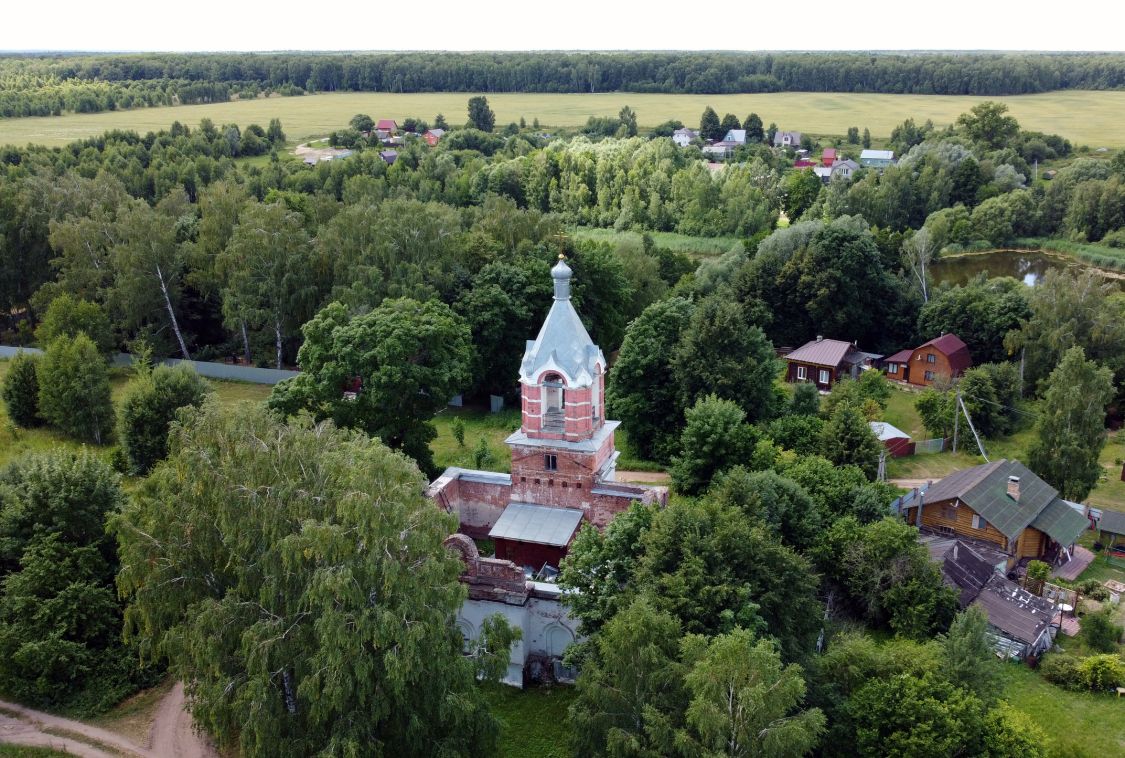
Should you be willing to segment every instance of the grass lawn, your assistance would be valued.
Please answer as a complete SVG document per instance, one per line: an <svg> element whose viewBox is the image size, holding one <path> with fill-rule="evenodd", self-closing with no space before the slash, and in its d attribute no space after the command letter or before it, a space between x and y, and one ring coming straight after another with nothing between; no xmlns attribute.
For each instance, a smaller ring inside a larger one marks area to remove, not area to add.
<svg viewBox="0 0 1125 758"><path fill-rule="evenodd" d="M157 686L139 692L128 698L104 714L93 718L85 719L86 723L118 733L140 744L145 744L161 701L171 690L175 680L170 676Z"/></svg>
<svg viewBox="0 0 1125 758"><path fill-rule="evenodd" d="M589 116L615 116L625 104L636 110L641 127L650 127L673 118L694 127L706 106L743 118L756 111L765 123L776 122L781 129L797 129L813 135L845 135L849 126L868 127L877 139L889 136L894 126L911 117L919 124L930 118L939 127L953 123L959 115L985 99L1005 102L1024 128L1062 135L1079 145L1125 147L1125 131L1120 130L1120 116L1125 110L1125 91L1089 91L1069 90L1031 95L992 97L793 92L764 94L692 95L617 93L575 94L493 93L487 95L499 126L525 118L529 123L537 117L544 128L584 126ZM357 113L401 120L410 116L432 119L440 111L453 123L463 123L470 93L332 93L291 97L277 97L209 104L160 107L99 113L0 120L0 144L59 146L113 129L130 129L141 133L168 128L175 119L193 128L204 117L218 123L267 124L272 117L280 118L289 140L295 143L342 128Z"/></svg>
<svg viewBox="0 0 1125 758"><path fill-rule="evenodd" d="M741 239L737 237L702 238L670 232L649 232L656 246L685 254L694 259L717 257L729 251L734 247L742 244ZM577 227L573 233L576 238L614 243L623 239L635 239L640 245L642 235L638 232L586 227Z"/></svg>
<svg viewBox="0 0 1125 758"><path fill-rule="evenodd" d="M435 463L439 469L454 466L465 468L477 468L474 459L474 452L483 438L492 454L492 460L479 468L506 473L510 471L510 452L503 440L520 426L520 412L516 409L509 409L493 414L477 409L448 407L439 413L433 421L439 435L431 443L430 447L434 455ZM453 436L454 419L460 419L464 425L465 433L462 447Z"/></svg>
<svg viewBox="0 0 1125 758"><path fill-rule="evenodd" d="M567 709L575 696L574 688L562 686L521 690L498 684L485 686L491 710L501 723L500 758L562 758L570 755L567 745L568 736Z"/></svg>
<svg viewBox="0 0 1125 758"><path fill-rule="evenodd" d="M5 405L0 402L0 467L26 452L41 452L58 448L77 449L87 447L108 456L112 446L87 445L73 440L60 433L44 427L32 429L20 429L9 422ZM261 401L268 397L271 387L264 385L236 382L210 380L220 402L225 407L244 400ZM130 375L126 369L116 368L111 371L111 389L115 403L121 397ZM9 361L0 359L0 383L8 371Z"/></svg>
<svg viewBox="0 0 1125 758"><path fill-rule="evenodd" d="M66 752L58 751L48 748L26 746L0 743L0 758L47 758L55 756L67 756L73 754Z"/></svg>
<svg viewBox="0 0 1125 758"><path fill-rule="evenodd" d="M1125 701L1108 694L1077 693L1064 690L1047 682L1035 672L1023 666L1013 664L1004 666L1005 699L1015 707L1031 716L1047 733L1052 754L1063 756L1109 756L1125 754Z"/></svg>
<svg viewBox="0 0 1125 758"><path fill-rule="evenodd" d="M961 469L977 465L984 462L966 425L962 424L958 453L947 452L889 459L888 474L891 479L939 479ZM1125 459L1125 430L1111 433L1099 459L1105 473L1087 499L1094 507L1125 511L1125 482L1121 481L1121 460ZM918 395L894 388L884 416L887 421L911 435L916 440L929 438L914 407L914 403ZM1036 439L1036 428L1029 418L1020 429L1008 437L982 440L989 459L1014 458L1026 463L1029 452ZM1035 402L1028 402L1022 407L1033 414Z"/></svg>

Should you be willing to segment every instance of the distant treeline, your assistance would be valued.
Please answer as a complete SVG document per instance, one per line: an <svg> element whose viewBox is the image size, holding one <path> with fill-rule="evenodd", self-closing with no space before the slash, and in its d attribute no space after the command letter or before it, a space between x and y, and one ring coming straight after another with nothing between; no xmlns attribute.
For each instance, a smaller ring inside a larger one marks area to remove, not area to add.
<svg viewBox="0 0 1125 758"><path fill-rule="evenodd" d="M296 94L307 91L454 92L614 92L728 94L803 91L963 95L1015 95L1066 89L1113 89L1125 86L1125 54L1005 54L741 53L703 52L699 53L380 53L358 54L162 54L0 57L0 115L47 115L64 110L97 110L181 102L203 102L266 91ZM67 88L79 88L86 97L44 96L42 90ZM83 87L91 82L102 86L96 93Z"/></svg>

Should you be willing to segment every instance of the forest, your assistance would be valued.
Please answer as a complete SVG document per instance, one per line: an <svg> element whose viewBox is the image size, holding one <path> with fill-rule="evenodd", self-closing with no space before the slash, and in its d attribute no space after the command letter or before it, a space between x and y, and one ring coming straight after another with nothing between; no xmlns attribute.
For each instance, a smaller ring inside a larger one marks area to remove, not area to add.
<svg viewBox="0 0 1125 758"><path fill-rule="evenodd" d="M307 92L522 92L758 93L792 91L999 96L1036 93L1064 89L1113 89L1125 86L1125 56L1118 54L940 53L742 53L728 52L656 53L411 53L327 54L297 53L253 54L167 54L0 56L0 117L58 115L64 112L92 112L156 105L202 103L274 93L293 96Z"/></svg>

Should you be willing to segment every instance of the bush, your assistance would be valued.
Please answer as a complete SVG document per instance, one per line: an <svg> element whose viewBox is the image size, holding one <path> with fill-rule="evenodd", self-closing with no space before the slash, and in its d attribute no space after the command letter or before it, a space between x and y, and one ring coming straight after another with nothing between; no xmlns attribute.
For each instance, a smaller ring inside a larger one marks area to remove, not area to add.
<svg viewBox="0 0 1125 758"><path fill-rule="evenodd" d="M1125 683L1125 661L1117 654L1103 654L1088 657L1082 660L1077 667L1084 686L1093 691L1109 691Z"/></svg>
<svg viewBox="0 0 1125 758"><path fill-rule="evenodd" d="M1121 627L1114 624L1108 610L1086 615L1082 621L1082 630L1090 648L1101 653L1111 653L1115 652L1123 631Z"/></svg>
<svg viewBox="0 0 1125 758"><path fill-rule="evenodd" d="M1079 668L1081 661L1073 656L1065 654L1050 654L1042 660L1039 670L1046 680L1060 687L1070 690L1079 690L1083 688L1084 684Z"/></svg>
<svg viewBox="0 0 1125 758"><path fill-rule="evenodd" d="M90 338L80 332L76 338L58 337L47 349L38 370L40 415L49 424L71 436L100 444L107 440L112 432L114 421L107 364Z"/></svg>
<svg viewBox="0 0 1125 758"><path fill-rule="evenodd" d="M178 409L187 406L199 407L211 389L207 381L198 375L190 365L181 363L173 367L160 365L151 370L144 369L128 387L122 400L118 428L121 446L133 474L144 474L167 455L168 431Z"/></svg>
<svg viewBox="0 0 1125 758"><path fill-rule="evenodd" d="M39 356L19 351L12 361L2 387L1 393L10 419L19 426L31 427L40 423L38 395L39 391L38 372Z"/></svg>
<svg viewBox="0 0 1125 758"><path fill-rule="evenodd" d="M1090 599L1103 602L1109 599L1110 594L1108 589L1102 584L1098 580L1090 579L1078 585L1079 592ZM1095 550L1101 549L1095 544Z"/></svg>

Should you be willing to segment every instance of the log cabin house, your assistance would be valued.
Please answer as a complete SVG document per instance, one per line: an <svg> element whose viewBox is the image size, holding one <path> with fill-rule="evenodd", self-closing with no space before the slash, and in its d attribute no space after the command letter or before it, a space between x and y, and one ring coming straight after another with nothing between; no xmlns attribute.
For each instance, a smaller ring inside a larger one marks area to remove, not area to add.
<svg viewBox="0 0 1125 758"><path fill-rule="evenodd" d="M1039 559L1060 567L1072 559L1074 543L1089 524L1082 507L1059 498L1058 492L1018 461L1002 459L956 472L928 487L921 496L905 503L901 513L907 521L926 533L962 538L997 551L1009 572L1022 562Z"/></svg>
<svg viewBox="0 0 1125 758"><path fill-rule="evenodd" d="M921 387L931 386L938 378L950 379L958 377L972 366L972 360L966 344L954 334L944 334L912 350L908 349L894 354L884 360L883 364L888 378Z"/></svg>

